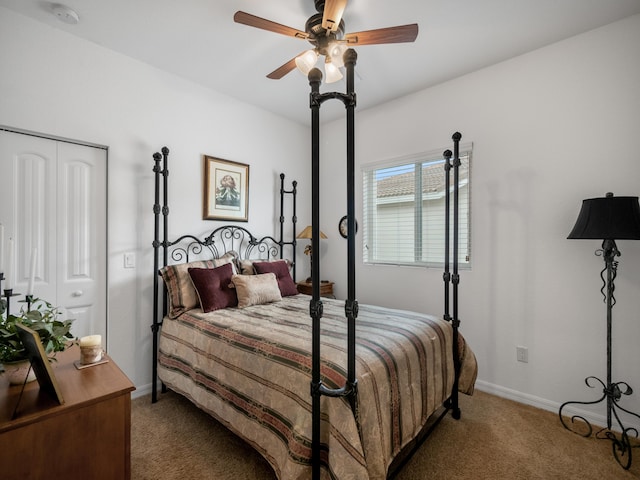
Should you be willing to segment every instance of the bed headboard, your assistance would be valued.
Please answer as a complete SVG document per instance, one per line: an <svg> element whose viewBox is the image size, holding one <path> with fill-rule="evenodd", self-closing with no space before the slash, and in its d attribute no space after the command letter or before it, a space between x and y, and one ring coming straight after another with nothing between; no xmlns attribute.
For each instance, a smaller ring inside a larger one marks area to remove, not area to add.
<svg viewBox="0 0 640 480"><path fill-rule="evenodd" d="M268 260L284 258L283 245L273 237L269 236L258 238L245 228L233 225L225 225L215 229L204 238L198 238L192 235L184 235L174 241L167 242L168 258L168 264L187 263L196 260L205 260L219 258L228 253L232 252L237 260L259 259ZM295 258L285 258L293 263Z"/></svg>
<svg viewBox="0 0 640 480"><path fill-rule="evenodd" d="M296 225L297 221L296 210L297 184L295 180L291 182L292 188L287 191L284 186L285 173L281 173L279 195L280 202L279 231L279 239L269 236L257 237L243 227L232 225L222 225L203 238L190 234L185 234L172 241L168 237L168 219L169 215L168 194L168 164L169 148L163 147L160 152L153 153L155 181L153 214L154 212L154 239L152 243L154 252L153 299L153 319L151 327L153 338L152 357L153 372L152 381L152 401L157 402L157 362L158 336L164 315L167 311L168 302L165 283L159 279L159 270L168 265L186 263L198 260L211 260L232 252L238 263L244 260L265 260L284 259L289 261L294 281L296 277ZM285 198L290 198L292 207L290 240L284 240L285 208ZM285 256L285 247L290 249Z"/></svg>

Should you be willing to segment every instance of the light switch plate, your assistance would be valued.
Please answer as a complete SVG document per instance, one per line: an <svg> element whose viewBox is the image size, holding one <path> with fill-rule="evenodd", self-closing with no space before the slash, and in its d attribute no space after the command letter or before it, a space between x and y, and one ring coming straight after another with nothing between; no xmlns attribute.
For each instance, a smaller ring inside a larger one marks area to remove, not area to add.
<svg viewBox="0 0 640 480"><path fill-rule="evenodd" d="M124 254L124 268L135 268L136 259L135 257L135 253L131 252L129 252Z"/></svg>

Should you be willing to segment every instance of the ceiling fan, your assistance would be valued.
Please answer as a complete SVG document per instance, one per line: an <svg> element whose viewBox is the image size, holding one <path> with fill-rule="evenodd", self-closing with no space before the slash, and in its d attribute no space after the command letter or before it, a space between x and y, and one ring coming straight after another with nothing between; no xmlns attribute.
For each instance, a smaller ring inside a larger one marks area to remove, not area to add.
<svg viewBox="0 0 640 480"><path fill-rule="evenodd" d="M339 70L344 64L342 58L344 51L352 46L412 42L416 39L418 32L418 24L411 24L345 34L345 26L342 17L347 4L347 0L314 0L315 6L318 13L313 15L307 20L304 31L290 27L241 11L236 12L234 16L234 22L308 41L315 47L303 52L267 75L269 79L280 79L297 67L305 76L313 68L320 56L325 56L325 66L326 82L331 83L341 79L343 74Z"/></svg>

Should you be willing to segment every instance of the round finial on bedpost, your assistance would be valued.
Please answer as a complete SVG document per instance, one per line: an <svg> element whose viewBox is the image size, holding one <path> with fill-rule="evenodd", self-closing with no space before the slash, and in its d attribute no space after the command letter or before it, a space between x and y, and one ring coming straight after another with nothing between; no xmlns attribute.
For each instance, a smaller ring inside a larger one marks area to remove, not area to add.
<svg viewBox="0 0 640 480"><path fill-rule="evenodd" d="M280 179L283 180L284 180L285 176L285 175L284 173L280 173Z"/></svg>
<svg viewBox="0 0 640 480"><path fill-rule="evenodd" d="M445 160L444 167L445 171L448 173L451 169L451 163L452 151L448 149L443 152L443 156Z"/></svg>
<svg viewBox="0 0 640 480"><path fill-rule="evenodd" d="M460 132L455 132L452 137L452 138L454 141L458 141L460 140L462 135L461 134Z"/></svg>
<svg viewBox="0 0 640 480"><path fill-rule="evenodd" d="M160 171L160 162L162 158L162 155L158 152L157 152L153 154L153 158L155 163L153 168L153 172L156 173Z"/></svg>
<svg viewBox="0 0 640 480"><path fill-rule="evenodd" d="M314 68L309 72L308 77L310 85L314 85L312 84L317 83L319 84L322 80L322 73L318 68Z"/></svg>
<svg viewBox="0 0 640 480"><path fill-rule="evenodd" d="M345 65L352 63L355 65L357 58L357 52L352 48L348 48L343 55L343 60Z"/></svg>
<svg viewBox="0 0 640 480"><path fill-rule="evenodd" d="M170 154L169 153L169 150L166 146L161 149L163 154L166 155Z"/></svg>

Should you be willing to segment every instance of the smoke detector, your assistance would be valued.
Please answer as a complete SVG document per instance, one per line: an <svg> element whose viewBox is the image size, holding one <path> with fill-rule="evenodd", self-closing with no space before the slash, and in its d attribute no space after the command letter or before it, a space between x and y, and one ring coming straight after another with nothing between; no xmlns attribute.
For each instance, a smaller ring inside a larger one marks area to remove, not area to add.
<svg viewBox="0 0 640 480"><path fill-rule="evenodd" d="M77 13L72 9L66 5L58 4L52 4L52 10L53 14L61 21L68 24L74 25L79 23L79 17Z"/></svg>

